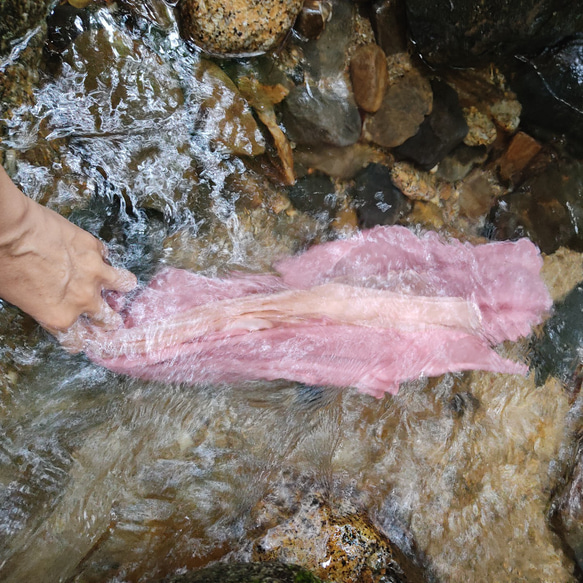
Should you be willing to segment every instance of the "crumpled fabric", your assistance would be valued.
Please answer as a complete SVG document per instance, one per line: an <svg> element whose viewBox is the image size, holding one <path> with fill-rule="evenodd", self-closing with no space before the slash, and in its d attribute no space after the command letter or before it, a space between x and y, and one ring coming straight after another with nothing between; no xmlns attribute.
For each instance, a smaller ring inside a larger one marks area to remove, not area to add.
<svg viewBox="0 0 583 583"><path fill-rule="evenodd" d="M90 359L116 372L144 379L195 384L284 379L308 384L358 388L361 392L380 397L387 393L397 394L401 382L458 371L479 370L526 375L528 365L503 358L493 348L496 344L529 335L553 304L540 275L542 259L535 245L527 239L478 245L443 239L433 232L418 235L400 226L380 226L349 238L313 246L304 253L278 261L272 274L234 273L219 279L168 267L159 272L152 281L120 309L124 327L110 332L88 325L83 336L84 351Z"/></svg>

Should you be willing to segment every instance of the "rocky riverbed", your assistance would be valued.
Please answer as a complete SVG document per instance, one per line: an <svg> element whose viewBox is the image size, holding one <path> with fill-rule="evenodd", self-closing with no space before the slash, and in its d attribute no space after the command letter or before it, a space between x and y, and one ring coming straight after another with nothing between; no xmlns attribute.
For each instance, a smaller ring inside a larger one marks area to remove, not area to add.
<svg viewBox="0 0 583 583"><path fill-rule="evenodd" d="M31 320L7 304L0 309L0 581L20 583L199 581L205 572L229 580L376 582L575 582L583 565L583 533L581 527L581 378L583 250L583 173L581 167L581 45L583 10L554 0L522 0L497 12L477 2L311 0L279 2L181 0L176 7L161 0L30 2L25 6L0 6L0 161L24 192L107 241L113 262L133 270L144 283L163 264L217 276L233 270L268 272L277 259L375 225L402 225L476 243L527 236L544 254L543 274L556 306L530 338L498 347L501 353L530 364L529 377L474 372L408 382L398 395L377 400L353 391L280 382L187 387L133 381L113 375L64 350ZM233 574L224 573L222 563L233 563Z"/></svg>

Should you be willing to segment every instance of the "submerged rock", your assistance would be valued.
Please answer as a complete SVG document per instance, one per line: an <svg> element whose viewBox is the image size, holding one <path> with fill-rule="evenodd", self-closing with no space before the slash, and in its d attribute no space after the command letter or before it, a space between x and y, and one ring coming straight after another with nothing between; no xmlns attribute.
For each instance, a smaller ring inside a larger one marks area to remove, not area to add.
<svg viewBox="0 0 583 583"><path fill-rule="evenodd" d="M15 41L40 24L48 14L52 6L56 5L56 0L4 0L0 6L0 55L8 53Z"/></svg>
<svg viewBox="0 0 583 583"><path fill-rule="evenodd" d="M461 109L456 91L447 84L438 80L433 80L431 86L433 97L433 105L431 113L424 120L416 134L394 150L398 155L412 160L425 170L431 169L438 163L462 141L468 132L468 128Z"/></svg>
<svg viewBox="0 0 583 583"><path fill-rule="evenodd" d="M195 73L200 85L200 91L202 98L197 130L207 137L210 141L219 144L229 152L236 155L256 156L265 152L265 142L247 102L231 79L224 73L220 67L209 61L201 60Z"/></svg>
<svg viewBox="0 0 583 583"><path fill-rule="evenodd" d="M302 6L302 0L263 0L259 3L255 0L230 0L222 2L206 2L202 0L181 0L177 8L182 36L190 40L204 50L216 55L247 55L260 54L274 48L283 41L284 37L291 28Z"/></svg>
<svg viewBox="0 0 583 583"><path fill-rule="evenodd" d="M524 58L523 64L511 79L512 88L516 91L523 106L523 121L528 127L543 128L552 132L565 134L578 143L581 148L583 144L583 86L581 80L583 73L583 37L579 36L555 48L548 49L539 56L530 59Z"/></svg>
<svg viewBox="0 0 583 583"><path fill-rule="evenodd" d="M387 63L385 54L381 48L375 44L371 44L357 48L350 62L350 71L353 90L356 101L360 108L369 113L375 113L380 107L383 99L387 84Z"/></svg>
<svg viewBox="0 0 583 583"><path fill-rule="evenodd" d="M320 579L305 569L296 565L273 562L259 562L257 563L239 563L217 564L195 572L166 578L162 583L322 583Z"/></svg>
<svg viewBox="0 0 583 583"><path fill-rule="evenodd" d="M407 46L406 35L406 31L407 25L406 21L405 0L377 0L373 5L371 18L377 42L387 55L391 55L400 52L406 51Z"/></svg>
<svg viewBox="0 0 583 583"><path fill-rule="evenodd" d="M368 582L373 583L422 583L425 579L421 571L383 534L375 527L363 513L351 508L335 510L319 497L304 500L296 515L281 524L270 529L265 535L254 542L252 553L253 560L283 560L299 564L309 569L322 579L346 583Z"/></svg>
<svg viewBox="0 0 583 583"><path fill-rule="evenodd" d="M300 179L288 192L289 199L296 209L317 217L320 216L327 220L336 207L336 198L335 187L331 179L325 176L318 174L310 174Z"/></svg>
<svg viewBox="0 0 583 583"><path fill-rule="evenodd" d="M377 225L394 225L409 209L409 204L407 199L393 183L391 179L391 173L388 168L380 164L370 164L355 177L355 183L352 195L356 207L361 228L370 228Z"/></svg>
<svg viewBox="0 0 583 583"><path fill-rule="evenodd" d="M434 64L462 66L511 56L518 53L534 53L561 40L583 30L583 12L580 6L561 0L516 0L512 2L480 2L476 0L457 1L407 0L406 5L409 28L416 47L426 60Z"/></svg>
<svg viewBox="0 0 583 583"><path fill-rule="evenodd" d="M302 37L311 40L317 39L321 35L325 28L327 23L331 16L332 10L332 3L328 0L306 0L304 3L295 23L294 28Z"/></svg>
<svg viewBox="0 0 583 583"><path fill-rule="evenodd" d="M283 113L283 121L290 139L298 144L311 145L329 144L335 146L348 146L355 143L359 139L361 131L361 120L359 112L346 87L334 86L334 90L321 89L314 85L306 84L293 88L284 102Z"/></svg>
<svg viewBox="0 0 583 583"><path fill-rule="evenodd" d="M364 134L366 138L379 145L386 147L393 147L398 146L417 133L419 127L432 109L432 93L429 81L414 69L388 87L379 110L365 121Z"/></svg>
<svg viewBox="0 0 583 583"><path fill-rule="evenodd" d="M522 183L520 189L500 199L490 218L496 239L508 239L526 236L536 243L544 253L552 253L563 245L578 251L583 250L583 169L583 164L577 161L557 160Z"/></svg>

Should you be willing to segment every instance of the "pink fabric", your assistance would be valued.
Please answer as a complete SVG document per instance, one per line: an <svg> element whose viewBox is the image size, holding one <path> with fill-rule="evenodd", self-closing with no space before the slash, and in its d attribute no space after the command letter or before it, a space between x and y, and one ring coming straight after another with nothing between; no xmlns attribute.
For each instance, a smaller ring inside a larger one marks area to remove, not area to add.
<svg viewBox="0 0 583 583"><path fill-rule="evenodd" d="M435 232L419 236L402 227L378 227L351 238L314 246L303 254L280 261L275 267L280 275L234 274L228 278L210 278L174 268L164 269L122 312L125 327L112 333L91 328L84 348L90 358L114 371L145 379L190 383L285 379L311 384L355 387L380 398L385 392L396 393L401 382L423 376L435 376L448 372L474 369L525 374L527 366L500 357L490 345L525 336L551 306L550 297L539 275L542 260L535 246L527 240L473 246L456 241L444 242Z"/></svg>

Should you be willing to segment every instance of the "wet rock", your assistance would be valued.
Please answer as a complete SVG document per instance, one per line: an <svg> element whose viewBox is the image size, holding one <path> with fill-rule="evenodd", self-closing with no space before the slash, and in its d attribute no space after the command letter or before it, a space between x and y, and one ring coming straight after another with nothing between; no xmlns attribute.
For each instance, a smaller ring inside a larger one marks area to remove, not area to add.
<svg viewBox="0 0 583 583"><path fill-rule="evenodd" d="M361 131L361 120L359 112L350 95L346 93L346 87L334 87L338 92L332 89L321 89L314 85L305 84L294 88L285 100L283 106L283 120L287 133L291 140L299 144L310 145L316 145L327 144L335 146L348 146L354 143L359 139Z"/></svg>
<svg viewBox="0 0 583 583"><path fill-rule="evenodd" d="M163 0L120 0L120 5L124 10L137 17L150 22L160 29L167 30L176 24L172 7Z"/></svg>
<svg viewBox="0 0 583 583"><path fill-rule="evenodd" d="M166 578L162 583L322 583L320 579L305 569L296 565L272 562L244 563L216 564L196 572Z"/></svg>
<svg viewBox="0 0 583 583"><path fill-rule="evenodd" d="M534 354L532 360L536 370L538 384L544 383L549 376L553 376L572 388L577 373L581 376L581 349L583 345L583 284L580 283L561 303L555 305L553 315L545 325L542 337L534 343Z"/></svg>
<svg viewBox="0 0 583 583"><path fill-rule="evenodd" d="M408 22L412 38L418 50L429 63L464 66L519 54L535 53L583 29L583 12L580 7L561 0L517 0L513 2L481 2L474 0L456 2L425 0L406 0Z"/></svg>
<svg viewBox="0 0 583 583"><path fill-rule="evenodd" d="M250 55L263 53L278 46L291 28L302 5L302 0L263 0L259 2L252 0L230 0L222 2L206 2L202 0L180 0L177 9L181 33L183 37L191 41L202 49L210 53L220 55Z"/></svg>
<svg viewBox="0 0 583 583"><path fill-rule="evenodd" d="M47 18L48 35L47 42L47 48L50 53L60 53L65 49L83 32L89 28L89 15L87 11L73 6L68 4L61 4L55 8Z"/></svg>
<svg viewBox="0 0 583 583"><path fill-rule="evenodd" d="M274 105L281 102L290 91L282 85L268 86L260 84L255 78L244 77L238 80L238 86L242 94L253 108L260 120L267 128L272 137L280 161L282 178L283 183L289 185L294 184L295 179L293 154L290 143L278 124L274 109Z"/></svg>
<svg viewBox="0 0 583 583"><path fill-rule="evenodd" d="M447 84L439 80L432 80L431 85L433 96L433 105L431 113L424 120L416 134L394 150L397 155L413 160L424 170L428 170L432 168L438 163L464 139L469 129L463 115L456 92Z"/></svg>
<svg viewBox="0 0 583 583"><path fill-rule="evenodd" d="M387 84L387 64L385 55L382 49L376 44L371 44L357 48L352 58L350 64L350 72L352 85L355 98L359 107L365 111L371 113L375 113L380 107L383 99Z"/></svg>
<svg viewBox="0 0 583 583"><path fill-rule="evenodd" d="M336 147L330 146L307 148L296 148L294 155L296 167L304 175L309 169L318 170L331 177L343 179L352 179L357 172L373 161L381 162L385 157L370 146L365 144L357 143L346 147Z"/></svg>
<svg viewBox="0 0 583 583"><path fill-rule="evenodd" d="M476 170L461 183L458 190L460 214L470 219L475 220L486 215L490 210L494 202L496 196L500 193L501 189L492 176L480 170Z"/></svg>
<svg viewBox="0 0 583 583"><path fill-rule="evenodd" d="M207 137L212 142L219 144L232 154L239 155L256 156L265 152L265 145L264 140L247 102L240 93L236 86L220 67L209 61L201 60L195 74L200 84L201 93L204 97L201 103L197 130Z"/></svg>
<svg viewBox="0 0 583 583"><path fill-rule="evenodd" d="M405 4L404 0L381 0L373 3L371 19L377 42L387 55L391 55L399 52L403 52L407 50L406 31L407 27L406 18Z"/></svg>
<svg viewBox="0 0 583 583"><path fill-rule="evenodd" d="M10 52L12 46L15 41L40 24L45 18L55 4L56 0L3 0L0 9L0 55Z"/></svg>
<svg viewBox="0 0 583 583"><path fill-rule="evenodd" d="M306 0L303 5L294 25L294 29L303 37L310 40L317 39L323 32L332 13L332 3L328 0Z"/></svg>
<svg viewBox="0 0 583 583"><path fill-rule="evenodd" d="M283 523L272 528L253 544L252 560L283 560L304 566L323 579L346 583L369 582L413 583L424 581L423 575L399 549L370 523L366 516L352 508L335 510L316 496L303 502L297 514Z"/></svg>
<svg viewBox="0 0 583 583"><path fill-rule="evenodd" d="M522 110L522 106L520 102L513 98L504 98L496 101L489 106L490 113L494 121L505 131L509 133L514 133L519 127Z"/></svg>
<svg viewBox="0 0 583 583"><path fill-rule="evenodd" d="M402 144L416 133L427 115L432 111L432 93L429 81L416 71L412 70L394 83L390 85L386 91L380 109L365 121L364 132L365 137L376 144L386 147L394 147Z"/></svg>
<svg viewBox="0 0 583 583"><path fill-rule="evenodd" d="M559 533L564 541L572 550L575 559L580 569L583 569L583 452L580 445L576 454L577 460L569 481L557 501L553 512Z"/></svg>
<svg viewBox="0 0 583 583"><path fill-rule="evenodd" d="M490 218L496 239L509 239L526 236L536 243L544 253L552 253L563 245L578 251L583 251L583 208L581 202L583 198L583 165L578 161L557 160L524 182L517 191L500 199Z"/></svg>
<svg viewBox="0 0 583 583"><path fill-rule="evenodd" d="M347 50L354 35L354 6L351 0L335 0L331 3L332 9L331 14L324 30L318 39L304 44L302 48L304 54L306 71L315 79L334 78L344 72L347 58Z"/></svg>
<svg viewBox="0 0 583 583"><path fill-rule="evenodd" d="M502 180L509 181L514 184L518 184L524 170L532 160L540 151L542 147L540 143L524 132L518 132L512 139L507 149L496 162Z"/></svg>
<svg viewBox="0 0 583 583"><path fill-rule="evenodd" d="M464 178L471 170L476 165L485 161L488 155L486 147L470 147L462 143L449 155L444 158L439 164L437 170L437 176L450 182L455 182Z"/></svg>
<svg viewBox="0 0 583 583"><path fill-rule="evenodd" d="M526 128L541 128L557 133L563 133L580 145L583 144L583 110L581 106L583 102L583 86L581 82L583 71L583 37L580 36L555 48L548 49L539 56L531 59L524 59L522 65L510 80L512 86L523 106L522 118Z"/></svg>
<svg viewBox="0 0 583 583"><path fill-rule="evenodd" d="M305 212L313 216L320 217L327 220L336 207L336 189L331 179L325 176L318 174L310 174L300 179L288 192L289 199L295 208L300 211Z"/></svg>
<svg viewBox="0 0 583 583"><path fill-rule="evenodd" d="M351 192L357 210L360 228L370 228L376 225L393 225L409 210L410 206L406 198L392 182L390 170L381 164L371 164L355 177L355 184Z"/></svg>
<svg viewBox="0 0 583 583"><path fill-rule="evenodd" d="M491 144L497 139L497 131L495 125L488 115L487 115L474 106L464 108L464 116L467 123L468 131L463 141L467 146L486 146Z"/></svg>

